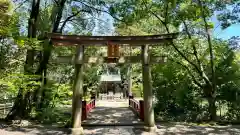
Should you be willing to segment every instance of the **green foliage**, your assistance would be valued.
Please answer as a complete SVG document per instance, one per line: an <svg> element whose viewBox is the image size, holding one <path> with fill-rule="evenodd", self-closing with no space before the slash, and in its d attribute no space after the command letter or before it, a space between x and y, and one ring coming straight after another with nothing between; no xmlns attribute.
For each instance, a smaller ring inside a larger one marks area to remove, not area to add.
<svg viewBox="0 0 240 135"><path fill-rule="evenodd" d="M181 32L177 40L168 48L155 47L151 51L152 54L157 55L167 55L169 62L164 66L155 66L152 72L153 78L153 86L157 99L156 108L156 112L168 119L181 120L188 120L205 119L206 112L204 108L201 108L200 101L206 101L206 97L210 98L208 93L210 93L211 98L215 98L213 94L208 90L204 90L209 83L205 80L209 80L210 84L213 82L212 76L216 73L216 81L217 85L216 94L217 95L216 100L231 102L230 104L237 102L235 98L230 98L238 93L239 79L239 66L235 63L234 51L229 48L226 41L216 40L207 32L214 28L213 22L207 20L217 11L221 11L221 15L226 13L227 6L227 2L202 0L194 1L189 0L185 1L167 1L163 0L159 1L145 1L123 1L114 3L115 10L114 15L120 18L123 22L118 21L117 27L120 34L125 33L122 35L149 34L154 34L174 32ZM213 48L214 57L213 59L209 59L209 48ZM222 22L229 21L229 17L222 18ZM238 1L232 1L228 4L233 5L238 3ZM237 14L237 6L233 8ZM211 60L216 65L212 67ZM219 3L221 3L221 8L219 7ZM238 18L231 18L231 20L236 19ZM204 38L208 36L211 38Z"/></svg>
<svg viewBox="0 0 240 135"><path fill-rule="evenodd" d="M2 1L0 1L0 34L1 36L5 35L5 36L9 34L9 30L8 30L10 25L8 25L12 22L10 21L11 19L11 14L10 16L9 12L11 5L10 1L6 0Z"/></svg>
<svg viewBox="0 0 240 135"><path fill-rule="evenodd" d="M134 82L133 81L133 85L131 91L132 89L132 93L134 97L143 97L143 88L142 84Z"/></svg>
<svg viewBox="0 0 240 135"><path fill-rule="evenodd" d="M195 85L188 73L182 66L176 63L170 61L164 66L154 66L152 73L153 79L153 86L155 94L157 101L155 111L159 116L162 120L187 121L192 121L201 120L205 119L206 114L205 112L205 108L202 108L201 101L205 100L200 89ZM220 103L221 108L225 108L225 115L220 119L235 120L240 120L234 116L239 116L238 108L238 104L239 100L238 93L240 92L239 85L239 66L234 60L235 58L234 53L228 46L225 42L217 40L215 42L217 65L216 69L217 87L217 99ZM222 104L225 102L229 103L226 108L226 104Z"/></svg>
<svg viewBox="0 0 240 135"><path fill-rule="evenodd" d="M40 87L40 83L37 81L35 80L39 79L39 76L31 75L27 75L16 73L14 74L12 73L0 79L0 93L1 91L0 97L2 98L6 96L9 98L16 97L18 93L19 89L21 89L23 95L29 92L33 92L34 90L39 88Z"/></svg>
<svg viewBox="0 0 240 135"><path fill-rule="evenodd" d="M184 69L180 66L174 63L168 62L166 66L155 66L152 72L153 78L153 85L154 91L157 101L155 109L155 111L158 115L160 114L161 119L166 120L179 120L183 121L196 120L198 113L200 116L199 108L200 110L199 103L200 95L199 90L194 84L191 80L191 78Z"/></svg>

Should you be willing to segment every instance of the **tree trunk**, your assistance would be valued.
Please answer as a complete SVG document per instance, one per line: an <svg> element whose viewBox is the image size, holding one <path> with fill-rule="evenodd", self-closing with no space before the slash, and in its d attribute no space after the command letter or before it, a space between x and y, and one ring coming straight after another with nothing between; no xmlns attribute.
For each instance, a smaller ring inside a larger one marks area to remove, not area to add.
<svg viewBox="0 0 240 135"><path fill-rule="evenodd" d="M57 12L53 11L52 15L51 15L53 20L52 21L53 24L52 25L53 27L51 31L53 33L57 33L58 31L58 27L59 27L62 16L63 11L66 0L61 0L60 5L56 4L56 7L58 7L58 11ZM47 70L47 65L51 54L52 46L51 42L48 42L44 44L44 49L42 62L41 60L40 65L36 73L41 75L44 70Z"/></svg>
<svg viewBox="0 0 240 135"><path fill-rule="evenodd" d="M210 121L216 121L217 119L216 110L217 110L216 106L215 102L216 104L216 101L214 97L210 97L208 98L208 102L209 106L208 109L210 116Z"/></svg>
<svg viewBox="0 0 240 135"><path fill-rule="evenodd" d="M24 92L22 88L20 88L18 92L18 94L17 98L14 103L13 107L6 117L6 120L26 118L28 118L30 114L33 104L32 100L33 94L35 92L29 92L31 91ZM37 25L36 27L37 20L39 13L40 4L40 0L33 0L32 3L32 8L30 13L30 17L28 23L28 37L29 39L33 39L37 37ZM34 75L34 72L32 68L34 63L34 59L35 53L34 48L31 50L27 50L26 58L24 68L24 73L28 75ZM32 81L32 79L29 80Z"/></svg>
<svg viewBox="0 0 240 135"><path fill-rule="evenodd" d="M43 78L44 82L42 86L43 88L47 83L46 75L47 73L47 65L49 61L51 55L52 47L53 47L51 42L48 40L47 39L44 43L43 48L44 48L43 53L43 57L41 61L38 69L37 70L36 74L41 75L42 75L42 80ZM62 0L59 2L60 3L55 5L57 8L57 13L56 11L52 11L52 16L51 14L52 22L52 27L53 25L51 32L53 33L57 33L58 31L58 30L62 16L63 11L66 0ZM38 95L39 98L41 98L37 100L42 102L39 103L37 103L38 109L40 109L45 105L49 104L49 100L45 100L45 90L43 89L42 88ZM43 102L47 102L45 103L41 103Z"/></svg>
<svg viewBox="0 0 240 135"><path fill-rule="evenodd" d="M21 105L23 101L22 89L20 87L20 89L16 98L14 102L14 104L11 110L8 114L6 118L6 120L9 120L16 119L16 115L18 114L21 118L22 116L21 117L23 110L21 110ZM22 111L19 111L20 110Z"/></svg>
<svg viewBox="0 0 240 135"><path fill-rule="evenodd" d="M208 98L209 106L210 120L216 121L216 107L215 102L216 98L215 94L216 88L216 84L215 67L214 60L213 47L211 39L211 35L210 34L208 25L204 10L204 7L201 0L198 0L199 5L201 10L201 14L204 22L205 30L207 37L207 39L209 47L210 60L211 66L212 77L210 78L212 79L211 82L211 95L209 97L211 98Z"/></svg>
<svg viewBox="0 0 240 135"><path fill-rule="evenodd" d="M216 95L214 90L212 86L210 85L212 84L209 84L205 86L203 90L204 90L204 94L208 101L208 105L210 106L208 106L209 120L211 121L215 121L217 120L216 109L217 111L216 102Z"/></svg>

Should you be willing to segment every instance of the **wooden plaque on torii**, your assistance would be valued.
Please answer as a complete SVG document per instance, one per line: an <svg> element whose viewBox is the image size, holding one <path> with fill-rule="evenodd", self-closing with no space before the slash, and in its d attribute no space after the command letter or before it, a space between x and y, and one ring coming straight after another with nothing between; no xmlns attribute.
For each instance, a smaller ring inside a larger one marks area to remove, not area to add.
<svg viewBox="0 0 240 135"><path fill-rule="evenodd" d="M115 63L116 61L120 56L119 49L119 45L114 44L110 42L108 42L107 45L108 46L107 51L107 58L108 56L107 62L110 63Z"/></svg>

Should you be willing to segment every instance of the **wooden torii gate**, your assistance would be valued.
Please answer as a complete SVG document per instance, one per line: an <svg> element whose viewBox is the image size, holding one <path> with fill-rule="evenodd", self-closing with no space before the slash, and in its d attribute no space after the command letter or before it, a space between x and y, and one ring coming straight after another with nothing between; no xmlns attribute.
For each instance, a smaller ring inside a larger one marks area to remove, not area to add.
<svg viewBox="0 0 240 135"><path fill-rule="evenodd" d="M83 94L83 63L95 63L99 64L104 63L137 63L142 62L143 87L144 99L144 126L148 131L152 131L156 129L154 117L154 111L152 97L153 97L151 79L151 73L150 64L157 63L165 63L165 57L159 56L149 56L148 51L149 53L149 45L159 45L165 43L170 42L177 37L177 33L157 35L135 36L90 36L68 35L64 35L53 33L51 33L47 36L55 46L76 46L76 52L75 56L59 56L56 62L64 63L75 64L75 77L73 89L72 114L72 134L77 135L82 134L83 130L81 124L82 106L82 102L81 102ZM129 56L117 57L115 56L110 58L108 57L84 57L84 47L95 45L104 46L109 45L110 42L112 46L113 45L122 45L141 46L142 54L141 56Z"/></svg>

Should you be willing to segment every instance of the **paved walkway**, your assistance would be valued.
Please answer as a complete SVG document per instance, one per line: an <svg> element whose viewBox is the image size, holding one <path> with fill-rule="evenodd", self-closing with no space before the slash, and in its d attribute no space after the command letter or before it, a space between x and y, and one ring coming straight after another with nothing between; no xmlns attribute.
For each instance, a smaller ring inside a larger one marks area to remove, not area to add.
<svg viewBox="0 0 240 135"><path fill-rule="evenodd" d="M87 120L83 121L83 125L97 126L104 125L120 125L124 126L136 124L142 124L144 123L140 121L128 107L128 100L115 101L103 100L99 100L101 101L97 101L96 108L92 110L88 116Z"/></svg>
<svg viewBox="0 0 240 135"><path fill-rule="evenodd" d="M118 126L104 127L106 126L100 127L90 127L84 128L84 135L240 135L240 126L196 126L184 124L171 123L173 124L165 123L160 123L162 124L158 124L158 128L156 133L149 133L145 132L139 128L138 127L128 126ZM1 127L1 123L0 125L0 135L71 135L69 131L69 130L64 129L54 128L50 126L38 125L26 127Z"/></svg>
<svg viewBox="0 0 240 135"><path fill-rule="evenodd" d="M108 101L97 101L97 108L94 109L88 117L88 120L84 121L85 126L84 127L84 135L240 135L240 126L208 126L192 125L181 123L157 123L157 128L158 128L156 133L150 133L142 131L142 127L135 123L141 123L133 114L129 109L127 109L128 104L127 100L123 101L112 102ZM0 135L70 135L69 130L63 129L55 128L51 126L39 125L34 125L26 127L3 127L0 122ZM126 125L130 123L135 125L133 126L119 126L124 124ZM106 126L106 124L110 125L112 126Z"/></svg>
<svg viewBox="0 0 240 135"><path fill-rule="evenodd" d="M87 125L84 129L85 135L240 135L240 127L218 126L214 127L204 126L196 126L184 124L175 123L171 124L169 123L165 123L157 124L157 133L150 133L143 131L142 126L143 123L138 119L128 107L128 100L114 101L105 100L105 101L101 100L97 102L96 107L90 114L84 124ZM91 126L88 125L93 125Z"/></svg>

